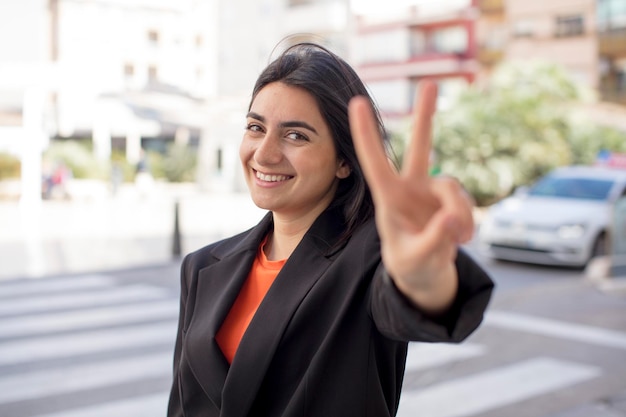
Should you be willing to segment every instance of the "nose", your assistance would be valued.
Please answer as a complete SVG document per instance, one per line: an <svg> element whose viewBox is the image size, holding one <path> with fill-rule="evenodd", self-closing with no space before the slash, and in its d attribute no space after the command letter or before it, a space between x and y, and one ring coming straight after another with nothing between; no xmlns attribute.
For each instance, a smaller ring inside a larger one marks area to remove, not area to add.
<svg viewBox="0 0 626 417"><path fill-rule="evenodd" d="M280 144L280 138L276 135L270 132L268 132L259 143L254 153L254 159L260 166L266 166L276 164L280 162L283 156Z"/></svg>

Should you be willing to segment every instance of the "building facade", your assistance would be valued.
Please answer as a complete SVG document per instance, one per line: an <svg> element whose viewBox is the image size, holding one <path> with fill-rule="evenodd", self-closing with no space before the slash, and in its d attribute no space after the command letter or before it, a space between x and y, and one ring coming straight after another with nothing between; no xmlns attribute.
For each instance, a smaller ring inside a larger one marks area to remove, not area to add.
<svg viewBox="0 0 626 417"><path fill-rule="evenodd" d="M467 85L473 82L477 73L475 30L476 9L473 1L462 1L448 2L444 5L424 2L391 16L355 16L352 60L358 72L372 92L378 103L382 116L392 130L399 128L410 113L419 81L425 79L437 80L439 87L439 105L444 108Z"/></svg>
<svg viewBox="0 0 626 417"><path fill-rule="evenodd" d="M128 161L137 161L143 147L162 149L166 143L177 141L199 147L198 181L206 189L243 189L237 153L243 119L255 79L263 67L287 45L304 40L320 42L349 59L374 95L390 130L405 129L419 80L430 78L440 84L439 106L446 108L467 85L488 76L499 62L542 58L563 65L582 84L597 92L600 104L590 111L609 124L621 120L626 130L626 2L622 0L483 0L414 1L415 6L371 14L353 15L350 0L180 0L25 0L0 3L0 148L19 154L31 138L37 138L33 149L45 148L48 138L92 138L96 154L107 159L113 147L125 151Z"/></svg>
<svg viewBox="0 0 626 417"><path fill-rule="evenodd" d="M626 2L622 0L556 0L548 2L541 0L478 0L477 5L480 14L477 23L478 58L481 68L478 78L488 78L495 66L501 62L521 62L531 60L549 61L560 65L569 72L573 79L594 94L595 102L587 107L588 115L600 123L626 130Z"/></svg>
<svg viewBox="0 0 626 417"><path fill-rule="evenodd" d="M3 2L0 6L0 42L1 78L8 81L0 84L0 146L22 156L22 148L14 133L3 135L9 122L20 132L24 133L24 96L29 88L29 114L38 114L39 138L92 138L96 155L106 160L114 148L123 151L130 162L138 161L143 149L163 150L167 143L177 141L198 147L200 163L198 171L199 182L206 188L242 189L237 149L242 132L241 126L253 84L260 71L281 48L298 40L322 41L343 54L347 44L346 28L349 0L243 0L235 2L222 0L25 0L21 2ZM294 35L290 40L278 45L286 35ZM46 143L37 148L39 155Z"/></svg>
<svg viewBox="0 0 626 417"><path fill-rule="evenodd" d="M599 67L599 80L598 85L600 97L605 101L611 102L626 106L626 1L618 0L597 0L597 18L596 25L598 37Z"/></svg>
<svg viewBox="0 0 626 417"><path fill-rule="evenodd" d="M562 65L578 83L596 89L598 85L598 45L596 33L596 0L555 0L548 2L544 0L507 0L505 3L509 37L504 58L508 61L519 62L531 60L550 61Z"/></svg>

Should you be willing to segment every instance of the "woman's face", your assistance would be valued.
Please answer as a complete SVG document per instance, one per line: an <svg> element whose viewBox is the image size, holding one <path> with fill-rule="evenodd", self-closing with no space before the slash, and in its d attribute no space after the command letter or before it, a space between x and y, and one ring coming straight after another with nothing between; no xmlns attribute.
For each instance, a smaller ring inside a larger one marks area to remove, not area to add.
<svg viewBox="0 0 626 417"><path fill-rule="evenodd" d="M253 101L246 119L246 130L240 148L240 155L246 180L254 203L261 208L270 210L279 215L294 217L319 214L329 205L334 196L339 179L346 178L350 172L349 167L338 158L330 131L320 112L314 97L305 90L278 82L269 84L260 90Z"/></svg>

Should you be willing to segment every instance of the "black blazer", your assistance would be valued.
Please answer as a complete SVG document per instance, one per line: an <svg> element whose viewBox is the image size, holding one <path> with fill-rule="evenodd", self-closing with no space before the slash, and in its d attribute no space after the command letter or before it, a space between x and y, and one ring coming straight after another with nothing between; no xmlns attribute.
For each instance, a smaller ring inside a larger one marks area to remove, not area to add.
<svg viewBox="0 0 626 417"><path fill-rule="evenodd" d="M460 342L480 324L493 287L492 280L466 255L460 250L456 262L460 278L458 295L450 311L444 316L434 318L425 316L398 291L382 267L378 235L373 220L360 227L348 241L337 247L343 227L337 214L330 209L317 219L281 270L253 318L230 367L216 342L215 336L246 279L261 241L272 225L271 212L255 227L241 234L208 246L186 256L181 267L181 303L178 333L174 355L174 376L168 411L168 417L241 416L341 417L350 416L394 416L397 410L403 378L408 341Z"/></svg>

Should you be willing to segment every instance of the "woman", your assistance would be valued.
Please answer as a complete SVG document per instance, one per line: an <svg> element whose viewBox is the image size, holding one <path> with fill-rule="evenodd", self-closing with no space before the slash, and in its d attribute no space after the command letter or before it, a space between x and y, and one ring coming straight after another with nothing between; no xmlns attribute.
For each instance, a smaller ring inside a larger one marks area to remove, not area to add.
<svg viewBox="0 0 626 417"><path fill-rule="evenodd" d="M254 87L239 155L253 202L269 213L251 230L193 252L183 260L180 320L174 360L174 378L168 416L395 416L401 391L408 341L460 342L478 326L494 285L485 273L457 247L471 237L473 229L471 202L455 180L427 177L430 148L430 122L435 106L436 89L433 84L424 84L415 110L416 124L401 173L390 164L380 138L384 130L365 87L348 64L324 48L311 44L300 44L290 48L263 71Z"/></svg>

